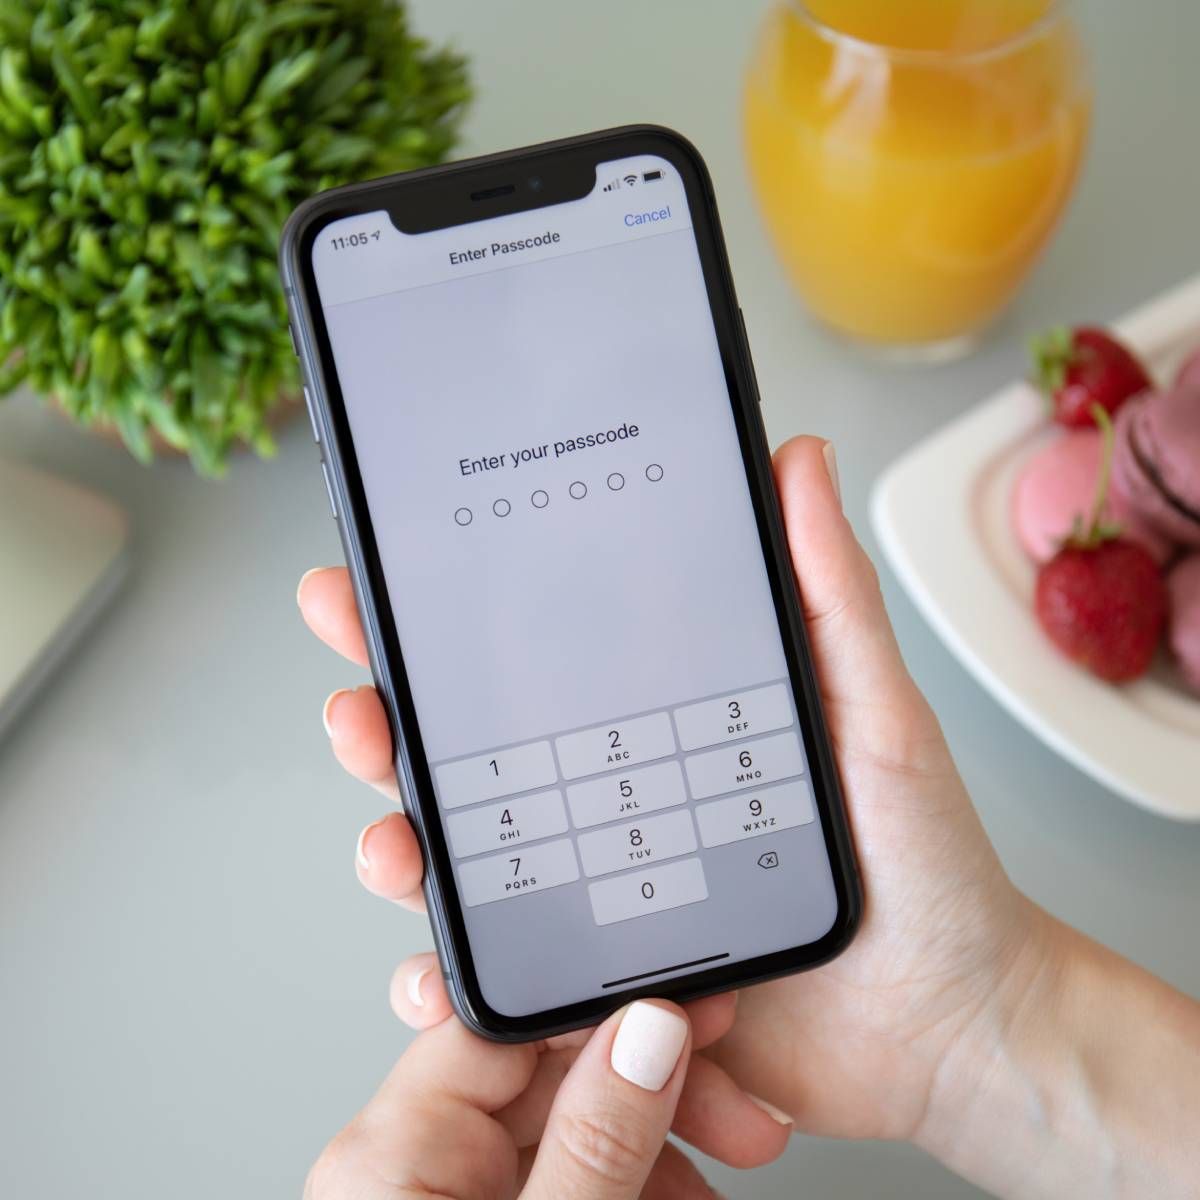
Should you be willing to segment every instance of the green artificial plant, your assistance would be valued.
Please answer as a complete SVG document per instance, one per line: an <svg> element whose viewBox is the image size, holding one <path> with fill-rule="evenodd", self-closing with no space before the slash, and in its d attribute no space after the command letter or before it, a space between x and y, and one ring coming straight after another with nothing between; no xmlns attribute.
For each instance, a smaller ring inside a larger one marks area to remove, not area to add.
<svg viewBox="0 0 1200 1200"><path fill-rule="evenodd" d="M437 162L452 148L468 89L464 62L453 53L432 50L409 33L402 5L382 0L0 0L0 395L27 381L85 424L113 425L139 460L150 458L156 433L207 473L218 473L236 442L270 453L269 413L299 388L275 259L279 232L288 212L306 196L334 184Z"/></svg>

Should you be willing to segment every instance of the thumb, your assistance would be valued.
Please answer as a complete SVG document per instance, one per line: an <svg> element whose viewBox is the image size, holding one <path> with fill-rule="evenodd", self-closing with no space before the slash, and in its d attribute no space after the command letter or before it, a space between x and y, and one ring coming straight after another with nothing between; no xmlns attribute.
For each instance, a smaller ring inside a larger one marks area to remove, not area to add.
<svg viewBox="0 0 1200 1200"><path fill-rule="evenodd" d="M636 1200L663 1147L684 1082L691 1041L688 1019L678 1007L663 1002L637 1001L601 1025L581 1052L558 1090L522 1200Z"/></svg>
<svg viewBox="0 0 1200 1200"><path fill-rule="evenodd" d="M774 455L775 476L786 532L809 634L826 698L852 706L871 708L893 702L898 692L912 688L885 609L877 575L842 509L832 444L810 436L799 436L783 444Z"/></svg>
<svg viewBox="0 0 1200 1200"><path fill-rule="evenodd" d="M857 790L848 774L859 760L885 772L889 801L928 810L941 794L927 787L929 778L958 778L937 718L907 671L887 614L877 574L842 510L832 445L812 437L797 437L784 444L774 455L775 476L788 541L827 718L849 794Z"/></svg>

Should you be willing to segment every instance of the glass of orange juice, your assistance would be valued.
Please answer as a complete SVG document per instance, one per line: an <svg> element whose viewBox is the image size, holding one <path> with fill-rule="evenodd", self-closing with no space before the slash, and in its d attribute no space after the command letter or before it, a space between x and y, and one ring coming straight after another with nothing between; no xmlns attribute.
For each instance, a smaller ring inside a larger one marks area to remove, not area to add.
<svg viewBox="0 0 1200 1200"><path fill-rule="evenodd" d="M898 355L934 361L964 353L1011 300L1057 223L1078 173L1089 126L1090 98L1084 50L1066 5L1049 0L782 0L767 17L745 84L744 119L750 169L767 224L788 270L816 318L844 335Z"/></svg>

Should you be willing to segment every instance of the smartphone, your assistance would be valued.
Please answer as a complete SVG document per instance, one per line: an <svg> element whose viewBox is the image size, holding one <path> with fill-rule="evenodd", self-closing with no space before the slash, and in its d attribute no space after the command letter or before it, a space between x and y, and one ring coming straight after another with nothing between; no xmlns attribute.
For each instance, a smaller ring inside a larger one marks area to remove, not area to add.
<svg viewBox="0 0 1200 1200"><path fill-rule="evenodd" d="M781 522L743 321L735 296L708 172L698 152L679 134L657 127L626 127L335 189L301 204L281 240L282 276L322 470L357 596L376 686L390 718L401 796L425 857L425 895L447 987L460 1018L479 1033L500 1040L531 1040L594 1023L637 995L687 1000L821 964L850 943L862 907L854 860Z"/></svg>

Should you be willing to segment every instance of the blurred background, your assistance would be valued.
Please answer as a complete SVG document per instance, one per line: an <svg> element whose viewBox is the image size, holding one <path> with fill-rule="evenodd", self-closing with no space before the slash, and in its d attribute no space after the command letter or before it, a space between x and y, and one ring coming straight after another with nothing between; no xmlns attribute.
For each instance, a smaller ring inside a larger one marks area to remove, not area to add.
<svg viewBox="0 0 1200 1200"><path fill-rule="evenodd" d="M273 461L236 451L218 483L176 455L139 467L119 442L78 428L24 387L0 405L0 459L30 465L109 497L128 516L128 574L108 609L80 638L0 741L0 1196L295 1197L311 1160L374 1088L409 1037L388 1011L386 985L396 961L431 944L424 921L365 894L351 863L358 829L381 812L380 798L342 776L327 748L319 711L330 690L364 681L302 629L293 594L306 567L342 561L305 418L283 423ZM768 3L611 2L601 6L530 0L519 6L464 0L411 0L412 30L465 56L474 96L455 157L626 123L652 121L678 128L697 144L711 168L772 442L814 431L836 442L847 511L877 562L908 663L938 712L979 810L1010 874L1039 903L1189 992L1200 992L1194 924L1200 898L1200 825L1168 822L1130 805L1059 758L1004 712L936 638L883 563L867 517L870 486L896 455L1023 372L1027 336L1057 322L1113 319L1200 268L1200 165L1193 118L1200 107L1200 7L1189 0L1081 0L1074 10L1092 64L1093 132L1076 193L1055 236L1017 298L970 356L937 367L899 368L826 333L810 320L769 236L753 193L742 124L742 86ZM910 1147L796 1138L782 1160L750 1176L706 1163L713 1184L731 1197L965 1197L980 1194ZM24 525L20 489L0 490L13 525ZM0 559L0 590L16 586Z"/></svg>

